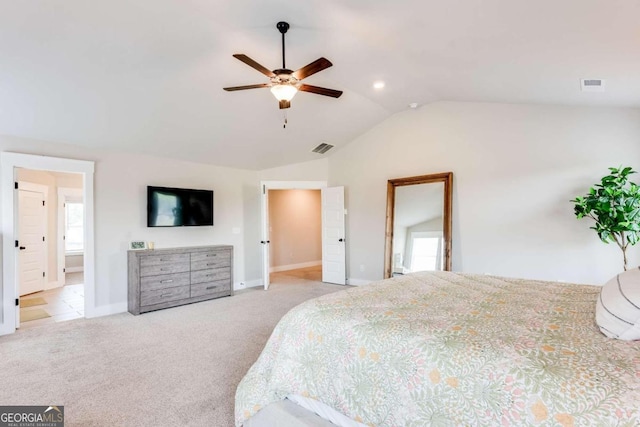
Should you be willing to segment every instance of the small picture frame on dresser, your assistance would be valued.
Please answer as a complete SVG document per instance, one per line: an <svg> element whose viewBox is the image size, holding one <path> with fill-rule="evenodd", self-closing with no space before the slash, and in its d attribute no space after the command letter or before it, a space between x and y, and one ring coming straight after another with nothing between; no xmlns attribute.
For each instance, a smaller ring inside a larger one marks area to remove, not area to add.
<svg viewBox="0 0 640 427"><path fill-rule="evenodd" d="M147 249L147 245L145 241L131 241L129 245L129 249L132 250L143 250Z"/></svg>

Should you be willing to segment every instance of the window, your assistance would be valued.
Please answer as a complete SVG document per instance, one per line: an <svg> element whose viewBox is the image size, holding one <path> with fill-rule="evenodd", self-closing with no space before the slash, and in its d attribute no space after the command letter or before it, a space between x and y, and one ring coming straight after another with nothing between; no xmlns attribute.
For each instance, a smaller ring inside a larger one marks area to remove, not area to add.
<svg viewBox="0 0 640 427"><path fill-rule="evenodd" d="M84 228L83 230L84 208L83 203L79 202L65 202L65 250L67 253L72 252L83 252L84 248Z"/></svg>
<svg viewBox="0 0 640 427"><path fill-rule="evenodd" d="M410 272L425 271L438 271L443 269L443 261L444 257L442 256L443 244L442 232L412 232L411 237L409 250L410 262Z"/></svg>

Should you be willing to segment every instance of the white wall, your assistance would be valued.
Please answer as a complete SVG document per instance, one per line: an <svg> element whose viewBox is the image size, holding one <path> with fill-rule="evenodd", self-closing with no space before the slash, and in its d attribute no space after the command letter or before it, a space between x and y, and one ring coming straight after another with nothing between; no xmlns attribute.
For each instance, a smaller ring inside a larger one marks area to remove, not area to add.
<svg viewBox="0 0 640 427"><path fill-rule="evenodd" d="M127 303L127 252L129 240L155 241L156 248L183 246L224 244L235 245L234 282L247 281L246 271L258 271L251 279L259 279L260 259L244 257L244 240L259 240L259 235L246 237L244 223L259 223L259 210L253 210L252 206L259 203L259 183L256 172L140 155L126 154L6 136L0 136L0 151L8 151L95 161L95 189L96 303L97 307ZM146 228L146 185L209 189L214 190L214 227ZM240 230L239 234L233 234L234 227Z"/></svg>
<svg viewBox="0 0 640 427"><path fill-rule="evenodd" d="M258 171L259 179L265 181L271 180L284 181L328 181L328 157L323 157L316 160L299 163Z"/></svg>
<svg viewBox="0 0 640 427"><path fill-rule="evenodd" d="M329 160L330 185L346 185L349 264L350 277L372 281L382 278L387 179L450 171L454 172L453 229L453 270L585 283L602 283L622 269L621 252L616 246L600 243L588 220L575 220L570 199L584 193L606 173L609 166L629 165L640 171L640 109L583 108L477 103L440 102L394 115L331 156ZM630 266L640 263L640 246L632 247ZM640 175L634 175L635 182L640 182Z"/></svg>
<svg viewBox="0 0 640 427"><path fill-rule="evenodd" d="M299 268L303 264L321 263L322 258L321 227L321 190L269 190L270 260L272 271L281 271L286 269Z"/></svg>

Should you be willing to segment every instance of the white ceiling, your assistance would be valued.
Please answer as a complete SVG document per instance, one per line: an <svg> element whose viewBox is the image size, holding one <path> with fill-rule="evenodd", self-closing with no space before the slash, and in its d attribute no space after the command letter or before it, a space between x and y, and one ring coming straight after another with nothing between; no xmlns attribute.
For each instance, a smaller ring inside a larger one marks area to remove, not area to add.
<svg viewBox="0 0 640 427"><path fill-rule="evenodd" d="M340 147L390 115L406 109L410 102L424 104L440 100L640 107L640 1L580 0L397 0L307 0L303 1L193 0L151 0L94 2L82 0L0 0L0 133L87 146L133 151L255 170L322 157L309 151L323 141ZM304 82L345 91L339 100L301 92L294 98L288 114L289 125L284 130L282 113L267 89L225 93L221 87L267 82L264 76L231 56L242 52L270 69L280 67L280 36L274 25L281 19L292 24L287 37L287 66L295 70L324 55L335 65ZM606 93L580 93L580 78L605 78L607 85ZM374 80L385 80L386 88L380 92L371 88Z"/></svg>

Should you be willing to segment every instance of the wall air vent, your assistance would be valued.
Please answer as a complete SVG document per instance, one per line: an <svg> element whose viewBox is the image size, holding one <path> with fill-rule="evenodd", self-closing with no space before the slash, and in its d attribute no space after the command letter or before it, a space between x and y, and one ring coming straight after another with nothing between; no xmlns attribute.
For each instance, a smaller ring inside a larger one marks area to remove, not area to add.
<svg viewBox="0 0 640 427"><path fill-rule="evenodd" d="M329 144L323 143L320 144L311 151L313 152L321 154L323 154L325 153L334 147L334 146Z"/></svg>
<svg viewBox="0 0 640 427"><path fill-rule="evenodd" d="M581 79L581 90L584 92L604 92L605 88L605 80L601 79Z"/></svg>

